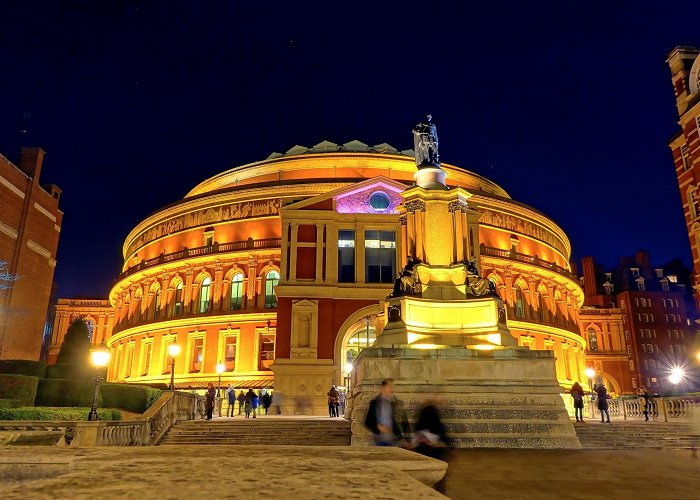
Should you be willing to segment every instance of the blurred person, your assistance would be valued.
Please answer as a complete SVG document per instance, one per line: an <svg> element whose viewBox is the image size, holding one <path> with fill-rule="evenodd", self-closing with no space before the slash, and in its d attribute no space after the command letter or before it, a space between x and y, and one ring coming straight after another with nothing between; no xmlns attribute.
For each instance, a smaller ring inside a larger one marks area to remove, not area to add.
<svg viewBox="0 0 700 500"><path fill-rule="evenodd" d="M262 405L264 409L265 413L265 415L268 415L268 412L271 405L271 396L268 392L264 392L262 396Z"/></svg>
<svg viewBox="0 0 700 500"><path fill-rule="evenodd" d="M571 388L570 393L573 399L576 419L577 422L583 422L583 398L585 393L583 389L577 381Z"/></svg>
<svg viewBox="0 0 700 500"><path fill-rule="evenodd" d="M329 417L338 417L338 410L339 392L334 384L331 388L327 393L328 399Z"/></svg>
<svg viewBox="0 0 700 500"><path fill-rule="evenodd" d="M607 394L607 390L602 382L594 386L594 390L597 394L598 398L598 409L600 410L601 418L601 422L605 424L605 417L607 417L607 423L611 423L610 421L608 399L611 397Z"/></svg>
<svg viewBox="0 0 700 500"><path fill-rule="evenodd" d="M435 458L442 459L451 446L451 441L447 434L447 429L441 419L441 416L437 401L429 401L425 402L419 411L417 421L414 427L414 431L413 449L417 452L430 457Z"/></svg>
<svg viewBox="0 0 700 500"><path fill-rule="evenodd" d="M376 446L388 446L405 445L402 428L398 421L398 417L402 416L400 405L395 397L394 379L389 378L382 381L380 393L370 402L364 424L373 434Z"/></svg>
<svg viewBox="0 0 700 500"><path fill-rule="evenodd" d="M245 417L249 419L252 411L253 396L254 394L252 390L252 389L248 389L248 390L245 394L244 407Z"/></svg>
<svg viewBox="0 0 700 500"><path fill-rule="evenodd" d="M205 398L206 420L212 420L213 414L214 405L216 394L216 390L212 382L208 383L208 388L206 392Z"/></svg>
<svg viewBox="0 0 700 500"><path fill-rule="evenodd" d="M234 417L236 400L235 390L233 388L231 384L229 384L226 390L226 394L228 401L229 406L227 415L230 417Z"/></svg>
<svg viewBox="0 0 700 500"><path fill-rule="evenodd" d="M645 417L645 421L649 421L649 415L651 412L651 397L647 390L644 386L641 386L639 390L640 402L643 409L643 413Z"/></svg>
<svg viewBox="0 0 700 500"><path fill-rule="evenodd" d="M244 406L245 400L245 394L243 390L241 390L238 395L237 397L238 405L238 414L240 415L242 414L242 410Z"/></svg>
<svg viewBox="0 0 700 500"><path fill-rule="evenodd" d="M339 394L339 400L340 412L344 417L346 405L346 395L345 391L340 391Z"/></svg>
<svg viewBox="0 0 700 500"><path fill-rule="evenodd" d="M256 418L257 412L257 410L259 406L259 395L255 392L253 391L251 399L252 412L253 416L252 418Z"/></svg>

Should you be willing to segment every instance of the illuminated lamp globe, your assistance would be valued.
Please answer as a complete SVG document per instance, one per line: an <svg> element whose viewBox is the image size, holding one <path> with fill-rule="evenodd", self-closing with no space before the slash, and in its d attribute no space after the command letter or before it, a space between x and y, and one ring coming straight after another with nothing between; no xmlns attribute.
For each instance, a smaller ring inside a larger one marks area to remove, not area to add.
<svg viewBox="0 0 700 500"><path fill-rule="evenodd" d="M90 350L90 358L92 365L98 368L103 368L107 366L109 362L111 355L110 351L104 344L100 344L100 345Z"/></svg>
<svg viewBox="0 0 700 500"><path fill-rule="evenodd" d="M181 349L179 345L175 343L171 343L168 347L168 354L173 358L179 355Z"/></svg>
<svg viewBox="0 0 700 500"><path fill-rule="evenodd" d="M684 376L684 371L681 367L676 367L672 369L669 377L669 381L674 385L680 383Z"/></svg>
<svg viewBox="0 0 700 500"><path fill-rule="evenodd" d="M222 374L225 370L225 365L221 363L218 363L216 367L216 371L218 374Z"/></svg>
<svg viewBox="0 0 700 500"><path fill-rule="evenodd" d="M593 378L595 374L596 373L594 369L590 367L585 370L585 375L589 378Z"/></svg>
<svg viewBox="0 0 700 500"><path fill-rule="evenodd" d="M349 362L347 362L345 368L347 373L351 373L353 369L353 364Z"/></svg>

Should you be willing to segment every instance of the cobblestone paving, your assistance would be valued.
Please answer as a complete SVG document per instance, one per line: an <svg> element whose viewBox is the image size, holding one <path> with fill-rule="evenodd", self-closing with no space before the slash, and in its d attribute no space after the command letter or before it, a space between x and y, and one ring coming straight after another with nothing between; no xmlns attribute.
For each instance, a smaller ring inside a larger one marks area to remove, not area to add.
<svg viewBox="0 0 700 500"><path fill-rule="evenodd" d="M489 450L463 450L454 450L448 460L449 467L446 479L446 495L454 500L469 499L588 499L601 498L633 500L638 499L700 499L700 459L692 457L690 450Z"/></svg>

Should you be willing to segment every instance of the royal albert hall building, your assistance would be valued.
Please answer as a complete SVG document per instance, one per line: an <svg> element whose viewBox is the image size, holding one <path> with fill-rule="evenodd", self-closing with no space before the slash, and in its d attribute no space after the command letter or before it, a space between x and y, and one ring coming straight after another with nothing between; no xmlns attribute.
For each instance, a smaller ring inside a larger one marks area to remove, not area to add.
<svg viewBox="0 0 700 500"><path fill-rule="evenodd" d="M115 382L170 383L169 343L179 343L182 352L175 358L175 387L198 390L218 380L217 365L222 366L221 383L239 388L268 389L322 401L331 384L348 385L347 365L363 347L371 345L385 323L383 303L400 269L406 219L401 220L396 210L402 199L399 193L412 184L416 168L412 150L400 151L387 144L371 146L355 141L341 145L323 142L311 148L295 146L284 154L274 153L265 160L236 167L199 183L181 200L151 214L131 231L123 244L124 266L108 297L114 312L112 332L106 343L113 353L108 378ZM570 272L570 242L560 226L537 210L512 199L504 189L478 174L443 162L448 186L459 186L471 194L468 212L455 211L450 230L472 232L463 235L480 262L482 275L492 280L507 306L507 324L520 345L555 351L558 379L565 389L577 381L585 383L585 342L579 333L578 314L584 298L578 279Z"/></svg>

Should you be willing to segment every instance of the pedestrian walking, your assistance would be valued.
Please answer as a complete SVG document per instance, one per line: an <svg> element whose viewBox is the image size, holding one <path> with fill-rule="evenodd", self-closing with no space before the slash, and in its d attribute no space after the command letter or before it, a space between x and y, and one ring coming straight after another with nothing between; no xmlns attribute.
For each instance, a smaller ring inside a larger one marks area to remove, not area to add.
<svg viewBox="0 0 700 500"><path fill-rule="evenodd" d="M339 399L339 392L334 384L331 388L327 394L328 399L329 417L338 417L338 412L337 407Z"/></svg>
<svg viewBox="0 0 700 500"><path fill-rule="evenodd" d="M576 381L569 392L573 399L576 419L577 422L583 422L583 405L584 391L580 384Z"/></svg>
<svg viewBox="0 0 700 500"><path fill-rule="evenodd" d="M640 406L642 406L645 419L645 421L649 421L649 415L651 412L651 403L650 396L647 390L644 386L641 386L639 390L640 402Z"/></svg>
<svg viewBox="0 0 700 500"><path fill-rule="evenodd" d="M216 394L216 390L212 382L208 383L208 387L205 398L206 420L212 420L213 414L214 405Z"/></svg>
<svg viewBox="0 0 700 500"><path fill-rule="evenodd" d="M610 423L609 409L608 402L609 397L606 389L603 383L599 383L594 387L594 391L597 393L598 401L598 409L600 410L601 418L601 422L605 423L605 417L607 417L607 423Z"/></svg>
<svg viewBox="0 0 700 500"><path fill-rule="evenodd" d="M237 397L238 405L239 403L238 410L238 415L242 415L242 409L244 405L245 401L245 394L243 390L241 390L238 395Z"/></svg>
<svg viewBox="0 0 700 500"><path fill-rule="evenodd" d="M227 415L230 417L234 417L236 400L235 391L231 384L229 384L226 390L226 394L228 401L229 406Z"/></svg>
<svg viewBox="0 0 700 500"><path fill-rule="evenodd" d="M244 400L244 407L245 417L249 419L252 411L252 405L254 393L253 393L252 389L247 389L249 390L245 393Z"/></svg>
<svg viewBox="0 0 700 500"><path fill-rule="evenodd" d="M256 418L257 410L259 406L259 396L257 393L253 392L251 398L253 418Z"/></svg>
<svg viewBox="0 0 700 500"><path fill-rule="evenodd" d="M269 393L265 392L262 397L262 405L264 409L265 413L265 415L268 415L268 412L271 405L271 396Z"/></svg>
<svg viewBox="0 0 700 500"><path fill-rule="evenodd" d="M389 378L383 380L380 392L370 403L364 424L373 434L376 446L394 446L398 444L405 446L402 425L399 424L398 418L402 412L399 403L395 397L394 380Z"/></svg>

